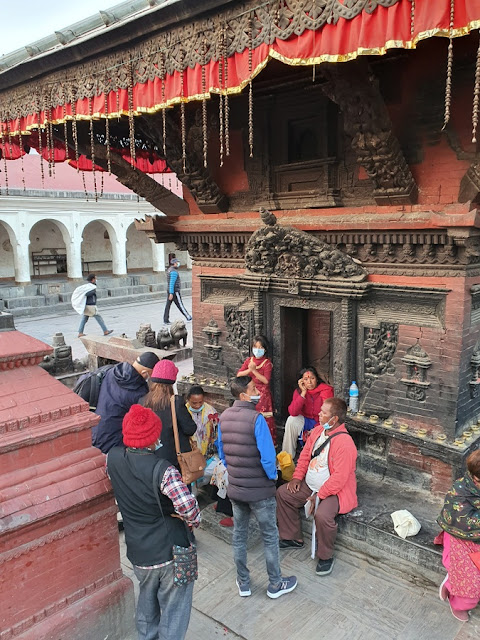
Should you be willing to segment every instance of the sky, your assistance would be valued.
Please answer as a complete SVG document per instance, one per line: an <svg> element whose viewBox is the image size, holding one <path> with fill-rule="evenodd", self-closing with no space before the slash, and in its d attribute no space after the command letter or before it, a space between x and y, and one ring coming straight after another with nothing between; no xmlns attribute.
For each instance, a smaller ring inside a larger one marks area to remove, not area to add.
<svg viewBox="0 0 480 640"><path fill-rule="evenodd" d="M42 38L83 19L95 14L101 9L103 10L121 3L123 0L81 0L77 2L70 2L66 0L20 0L16 2L10 2L2 0L2 21L3 27L0 42L0 55L6 54Z"/></svg>

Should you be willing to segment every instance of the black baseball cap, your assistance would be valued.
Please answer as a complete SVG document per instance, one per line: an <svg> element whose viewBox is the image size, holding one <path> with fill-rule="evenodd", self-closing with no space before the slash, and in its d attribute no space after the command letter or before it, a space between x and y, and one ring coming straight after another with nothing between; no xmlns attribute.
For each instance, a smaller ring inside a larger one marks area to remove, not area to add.
<svg viewBox="0 0 480 640"><path fill-rule="evenodd" d="M148 369L153 369L155 365L159 362L159 359L155 353L151 352L145 352L137 357L136 362Z"/></svg>

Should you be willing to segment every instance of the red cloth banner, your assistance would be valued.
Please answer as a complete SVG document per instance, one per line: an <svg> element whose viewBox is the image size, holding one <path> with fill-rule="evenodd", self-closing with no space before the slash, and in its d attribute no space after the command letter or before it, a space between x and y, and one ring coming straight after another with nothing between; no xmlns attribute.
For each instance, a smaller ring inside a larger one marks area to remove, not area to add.
<svg viewBox="0 0 480 640"><path fill-rule="evenodd" d="M293 36L286 40L277 39L272 45L261 44L251 52L252 71L250 72L249 51L237 52L228 58L228 85L220 86L218 62L213 61L205 66L207 98L213 93L239 93L266 65L270 59L277 59L288 65L317 65L323 62L346 62L362 55L382 55L394 48L414 49L419 41L435 36L460 37L480 27L480 0L455 0L454 25L450 32L450 14L451 0L416 0L412 34L412 4L410 0L402 0L389 8L379 6L370 14L363 11L350 20L341 19L335 24L326 24L317 31L306 30L299 36ZM183 90L180 72L166 76L162 93L162 81L159 77L142 84L138 83L133 86L133 114L155 112L183 101L203 99L202 67L197 65L193 68L187 67L183 74ZM104 94L93 97L91 111L88 98L77 101L75 107L76 118L89 119L92 112L94 119L127 115L129 111L128 90L120 89L109 94L106 102ZM9 122L9 132L26 132L44 125L47 115L42 111ZM71 103L50 109L49 117L55 124L74 117Z"/></svg>

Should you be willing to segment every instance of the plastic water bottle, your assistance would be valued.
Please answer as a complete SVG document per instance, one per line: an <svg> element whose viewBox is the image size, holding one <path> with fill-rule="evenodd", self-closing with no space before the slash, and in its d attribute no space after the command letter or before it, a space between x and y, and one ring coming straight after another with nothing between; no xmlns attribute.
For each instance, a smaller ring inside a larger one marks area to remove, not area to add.
<svg viewBox="0 0 480 640"><path fill-rule="evenodd" d="M358 412L359 402L359 390L357 385L355 381L353 381L349 388L349 409L351 414L354 415Z"/></svg>

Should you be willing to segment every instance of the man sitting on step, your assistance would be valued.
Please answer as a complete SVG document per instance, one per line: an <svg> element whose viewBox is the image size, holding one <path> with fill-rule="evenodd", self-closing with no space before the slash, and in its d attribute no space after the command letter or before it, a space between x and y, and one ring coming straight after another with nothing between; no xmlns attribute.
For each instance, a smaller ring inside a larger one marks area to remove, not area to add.
<svg viewBox="0 0 480 640"><path fill-rule="evenodd" d="M334 545L337 533L336 516L350 511L357 506L356 483L356 469L357 449L344 424L346 416L346 404L341 398L329 398L324 401L319 414L319 423L312 431L300 455L292 480L277 490L277 514L280 539L279 548L301 548L304 544L302 536L299 509L304 506L307 513L314 516L312 534L316 543L312 545L312 558L315 548L318 559L316 570L317 575L325 576L332 572L334 560Z"/></svg>

